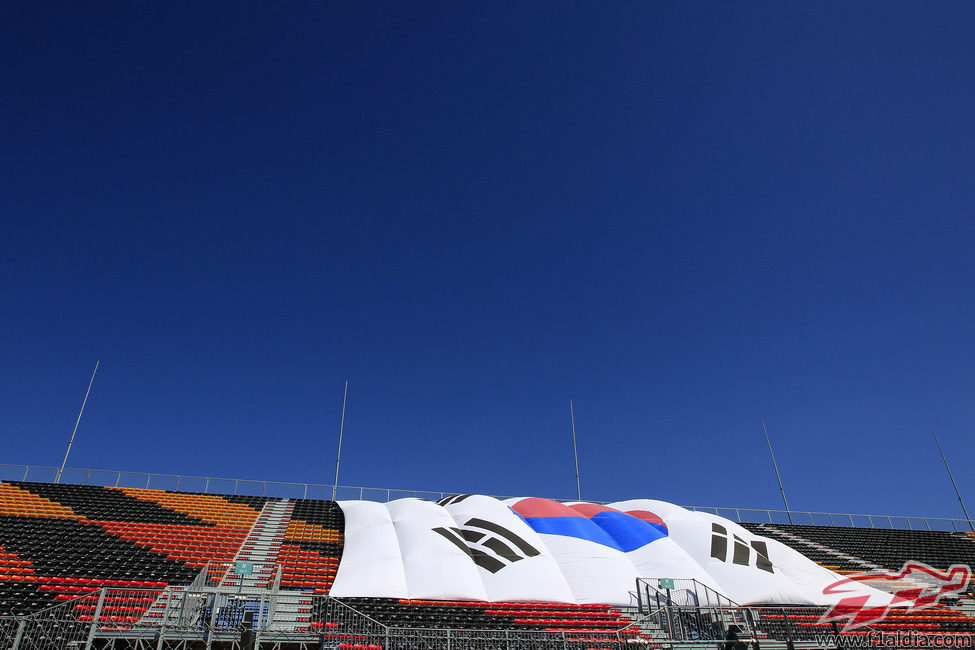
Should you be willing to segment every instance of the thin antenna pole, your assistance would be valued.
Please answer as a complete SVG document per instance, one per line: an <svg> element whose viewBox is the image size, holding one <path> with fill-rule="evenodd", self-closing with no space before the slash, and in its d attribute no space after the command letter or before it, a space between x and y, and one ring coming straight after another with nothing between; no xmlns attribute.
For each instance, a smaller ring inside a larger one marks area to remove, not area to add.
<svg viewBox="0 0 975 650"><path fill-rule="evenodd" d="M932 430L932 435L934 438L937 445L948 474L955 491L958 499L972 532L975 532L975 527L970 517L959 490L955 481L941 446L935 433Z"/></svg>
<svg viewBox="0 0 975 650"><path fill-rule="evenodd" d="M335 501L337 490L342 443L344 427L344 421L346 406L346 402L348 387L348 380L345 380L345 389L344 389L342 410L341 414L340 429L336 467L335 478L333 486L332 501Z"/></svg>
<svg viewBox="0 0 975 650"><path fill-rule="evenodd" d="M59 483L67 461L84 409L88 399L95 375L97 371L100 361L96 359L96 365L94 369L80 410L69 441L63 461L55 477L54 484Z"/></svg>
<svg viewBox="0 0 975 650"><path fill-rule="evenodd" d="M764 418L762 418L762 424L771 458L784 504L790 524L793 524L791 513L786 496L772 448L766 425Z"/></svg>
<svg viewBox="0 0 975 650"><path fill-rule="evenodd" d="M576 440L576 434L574 420L574 414L572 400L570 400L570 417L573 441L573 445L575 460L576 477L577 487L577 500L581 501L581 488L578 456Z"/></svg>

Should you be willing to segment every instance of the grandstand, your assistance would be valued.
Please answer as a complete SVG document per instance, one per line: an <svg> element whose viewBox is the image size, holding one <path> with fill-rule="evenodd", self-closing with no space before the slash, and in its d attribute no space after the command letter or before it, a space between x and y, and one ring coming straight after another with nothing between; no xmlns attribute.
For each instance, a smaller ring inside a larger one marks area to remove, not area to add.
<svg viewBox="0 0 975 650"><path fill-rule="evenodd" d="M774 602L738 603L698 581L676 576L640 576L629 589L629 602L547 602L536 599L415 598L356 592L346 584L341 595L332 592L341 563L363 561L346 532L349 504L317 499L206 493L138 487L5 480L0 483L0 649L83 648L333 648L337 650L396 650L400 648L510 648L591 650L633 648L711 647L733 641L767 647L816 646L815 635L841 630L835 623L820 622L826 608ZM908 560L919 560L942 572L954 565L975 565L975 537L971 532L756 522L743 522L744 528L773 544L780 542L839 575L900 568ZM924 631L958 639L975 640L975 606L970 586L922 611L888 611L886 617L841 634L850 641L875 632ZM890 590L911 586L910 580L875 585Z"/></svg>

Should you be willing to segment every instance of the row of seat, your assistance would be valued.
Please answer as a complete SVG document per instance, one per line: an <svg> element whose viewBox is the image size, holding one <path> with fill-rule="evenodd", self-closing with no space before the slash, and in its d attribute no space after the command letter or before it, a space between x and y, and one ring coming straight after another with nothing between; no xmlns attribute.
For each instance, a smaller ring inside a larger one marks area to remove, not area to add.
<svg viewBox="0 0 975 650"><path fill-rule="evenodd" d="M10 514L0 514L0 613L63 601L97 588L127 585L149 588L188 584L207 562L226 563L232 561L268 498L180 493L157 490L5 482L0 487ZM459 601L399 601L392 599L356 599L355 606L382 623L399 626L572 631L579 639L603 639L609 631L627 629L630 622L612 607L595 605L579 606L542 603L478 603ZM281 567L281 586L327 594L335 577L342 552L344 519L338 503L296 499L275 560ZM921 544L929 551L928 557L955 554L975 548L975 539L942 533L932 537L920 535L895 536L890 548L873 548L873 553L886 555L889 561ZM892 619L888 625L936 625L947 631L971 627L972 621L941 612L919 619ZM841 544L853 541L842 531L782 527L784 531L816 541L828 538L842 552L857 556ZM842 570L843 560L825 551L820 562ZM817 621L795 619L792 624L815 625ZM871 540L875 546L883 547L883 535ZM122 608L111 615L129 616Z"/></svg>
<svg viewBox="0 0 975 650"><path fill-rule="evenodd" d="M588 632L610 635L629 628L631 621L616 608L606 605L584 605L537 603L492 603L465 601L403 600L376 598L345 599L350 606L381 623L396 627L475 629L491 630L495 629Z"/></svg>
<svg viewBox="0 0 975 650"><path fill-rule="evenodd" d="M213 526L208 523L148 501L136 499L127 495L119 489L106 488L95 486L15 482L11 485L71 509L74 514L82 519L139 522L172 525L179 524Z"/></svg>
<svg viewBox="0 0 975 650"><path fill-rule="evenodd" d="M309 546L319 546L314 542L305 544L297 543L294 539L281 545L278 552L277 561L281 567L281 586L292 589L306 589L313 590L319 593L328 593L337 573L339 562L339 553L321 553L310 549ZM332 548L336 547L335 543L327 543Z"/></svg>
<svg viewBox="0 0 975 650"><path fill-rule="evenodd" d="M140 500L154 503L164 507L216 525L249 529L259 517L259 510L247 505L231 501L223 497L215 495L180 493L152 489L130 488L118 488L125 494Z"/></svg>
<svg viewBox="0 0 975 650"><path fill-rule="evenodd" d="M940 531L861 528L791 524L765 524L748 526L765 535L773 536L807 555L815 554L815 549L807 545L797 544L788 537L776 533L781 531L892 570L899 570L907 561L919 561L943 571L953 564L965 564L975 567L975 540L969 535ZM825 563L840 564L839 557L827 554ZM841 568L862 569L854 565Z"/></svg>
<svg viewBox="0 0 975 650"><path fill-rule="evenodd" d="M31 492L8 483L2 483L0 487L0 515L19 516L34 516L79 518L70 508L36 495Z"/></svg>
<svg viewBox="0 0 975 650"><path fill-rule="evenodd" d="M868 630L890 631L917 630L950 634L975 632L975 618L967 616L963 613L938 604L927 610L913 610L907 611L891 610L886 613L883 620L869 622ZM796 640L811 639L815 633L832 631L833 623L821 621L825 610L809 613L809 608L786 608L754 607L756 627L770 637L782 639L791 637Z"/></svg>
<svg viewBox="0 0 975 650"><path fill-rule="evenodd" d="M0 558L0 580L25 583L31 571L41 577L66 575L89 579L117 579L150 580L166 584L188 584L207 563L230 563L240 551L268 498L193 494L129 488L3 482L0 489L8 501L15 500L23 507L6 516L0 515L0 545L10 541L12 558ZM304 520L292 513L288 530L282 533L280 556L282 587L327 593L334 579L342 549L344 518L336 503L298 501L297 510ZM45 590L66 593L75 586L65 585L65 589Z"/></svg>

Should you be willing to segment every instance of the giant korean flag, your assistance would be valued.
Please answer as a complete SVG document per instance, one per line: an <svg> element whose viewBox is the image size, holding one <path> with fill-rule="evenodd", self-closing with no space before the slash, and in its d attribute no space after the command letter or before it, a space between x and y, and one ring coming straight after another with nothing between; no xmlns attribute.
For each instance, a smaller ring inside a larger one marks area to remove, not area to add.
<svg viewBox="0 0 975 650"><path fill-rule="evenodd" d="M730 520L656 500L638 499L609 504L563 503L541 498L516 498L503 501L483 495L459 495L434 502L410 498L383 504L365 501L339 501L345 517L344 550L330 595L338 597L381 597L442 600L555 602L581 604L604 603L624 606L633 604L638 579L690 579L741 605L762 604L832 605L855 592L873 605L890 605L891 595L864 585L852 585L838 596L825 590L842 578L778 541L756 535Z"/></svg>

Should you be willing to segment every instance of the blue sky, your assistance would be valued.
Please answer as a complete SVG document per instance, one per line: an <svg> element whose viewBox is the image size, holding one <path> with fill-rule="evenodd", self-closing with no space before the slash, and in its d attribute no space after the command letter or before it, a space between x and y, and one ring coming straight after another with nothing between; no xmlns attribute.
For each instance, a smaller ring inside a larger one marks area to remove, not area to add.
<svg viewBox="0 0 975 650"><path fill-rule="evenodd" d="M9 5L0 8L0 270L2 274L0 421L4 463L58 465L96 359L102 361L69 466L329 483L333 475L343 381L350 380L341 484L572 498L576 490L567 402L574 400L584 498L599 500L652 497L689 505L778 507L779 497L759 420L766 417L791 504L796 509L958 516L960 511L929 433L938 431L963 493L973 501L975 207L975 44L971 3L368 3Z"/></svg>

